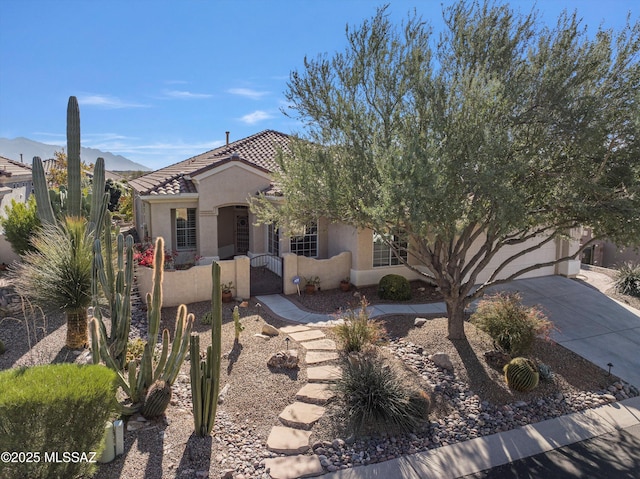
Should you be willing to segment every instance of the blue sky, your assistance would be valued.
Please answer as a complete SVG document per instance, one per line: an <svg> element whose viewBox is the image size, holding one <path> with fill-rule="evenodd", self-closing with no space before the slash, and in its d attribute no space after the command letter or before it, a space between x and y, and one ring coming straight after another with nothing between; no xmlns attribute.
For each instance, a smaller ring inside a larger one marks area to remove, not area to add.
<svg viewBox="0 0 640 479"><path fill-rule="evenodd" d="M302 66L304 57L343 50L346 44L345 25L357 25L374 15L377 7L385 2L347 0L301 1L263 1L62 0L3 0L0 4L0 138L24 137L51 144L65 145L66 105L69 95L77 95L81 110L82 145L116 153L154 169L180 161L223 144L226 130L233 141L269 128L288 133L299 130L301 126L281 113L289 72ZM637 22L640 10L637 0L538 0L537 5L545 24L553 25L562 9L577 10L591 33L600 25L618 30L624 25L628 11ZM400 21L413 7L438 31L441 27L441 3L450 4L450 0L419 1L389 0L391 17ZM512 6L529 12L534 2L512 0Z"/></svg>

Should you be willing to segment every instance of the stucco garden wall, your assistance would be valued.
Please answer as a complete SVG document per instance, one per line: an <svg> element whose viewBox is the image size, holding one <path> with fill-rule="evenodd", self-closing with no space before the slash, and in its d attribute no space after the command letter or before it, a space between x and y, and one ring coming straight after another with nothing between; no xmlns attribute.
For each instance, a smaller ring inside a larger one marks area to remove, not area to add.
<svg viewBox="0 0 640 479"><path fill-rule="evenodd" d="M320 279L320 287L323 289L331 289L338 288L341 280L350 276L351 260L351 252L344 252L327 259L318 259L310 258L289 253L283 255L283 263L284 275L283 279L284 287L284 294L292 294L298 291L295 284L292 281L295 276L301 277L300 287L303 288L305 284L304 278L316 276Z"/></svg>
<svg viewBox="0 0 640 479"><path fill-rule="evenodd" d="M210 301L212 288L211 265L195 266L186 270L165 270L163 280L163 306L169 307L203 301ZM249 280L250 272L249 258L245 256L237 256L233 260L219 261L221 272L221 283L233 282L234 286L233 292L235 297L243 299L250 297ZM144 267L137 267L136 272L138 287L141 297L145 297L147 292L152 292L153 269Z"/></svg>

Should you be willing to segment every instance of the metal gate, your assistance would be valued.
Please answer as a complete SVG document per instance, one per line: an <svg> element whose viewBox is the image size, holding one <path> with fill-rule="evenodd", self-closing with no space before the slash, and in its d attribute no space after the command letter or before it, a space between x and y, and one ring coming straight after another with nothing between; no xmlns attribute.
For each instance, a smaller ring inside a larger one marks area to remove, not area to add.
<svg viewBox="0 0 640 479"><path fill-rule="evenodd" d="M282 258L271 254L265 254L251 258L250 263L250 292L251 296L270 294L280 294L283 292L282 265Z"/></svg>

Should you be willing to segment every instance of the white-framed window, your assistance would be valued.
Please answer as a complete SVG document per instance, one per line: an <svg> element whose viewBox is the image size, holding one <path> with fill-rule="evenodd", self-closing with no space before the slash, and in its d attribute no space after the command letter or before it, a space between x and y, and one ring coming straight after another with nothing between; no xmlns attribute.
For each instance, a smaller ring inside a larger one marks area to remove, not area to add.
<svg viewBox="0 0 640 479"><path fill-rule="evenodd" d="M373 267L380 267L398 265L402 264L402 262L392 250L388 243L389 240L396 245L397 245L398 253L406 262L407 258L407 243L406 239L403 235L393 234L382 234L374 231L373 236Z"/></svg>
<svg viewBox="0 0 640 479"><path fill-rule="evenodd" d="M268 224L268 252L273 255L279 256L280 252L279 245L279 228L273 224Z"/></svg>
<svg viewBox="0 0 640 479"><path fill-rule="evenodd" d="M317 257L318 253L318 244L317 223L313 223L310 225L305 227L305 233L303 236L291 237L290 247L291 252L300 256L313 257Z"/></svg>
<svg viewBox="0 0 640 479"><path fill-rule="evenodd" d="M176 249L196 249L196 208L179 208L175 210L175 221L176 243Z"/></svg>

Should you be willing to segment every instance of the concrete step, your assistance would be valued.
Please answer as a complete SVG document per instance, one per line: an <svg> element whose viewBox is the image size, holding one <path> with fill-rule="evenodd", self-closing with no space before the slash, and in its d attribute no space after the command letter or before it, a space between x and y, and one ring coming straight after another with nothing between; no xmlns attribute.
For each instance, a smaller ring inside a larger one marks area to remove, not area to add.
<svg viewBox="0 0 640 479"><path fill-rule="evenodd" d="M317 455L300 455L296 456L271 458L265 460L265 466L269 474L272 479L293 479L316 476L323 474L324 472L319 459Z"/></svg>
<svg viewBox="0 0 640 479"><path fill-rule="evenodd" d="M309 383L319 383L334 382L342 377L342 371L340 367L334 366L323 365L321 366L313 366L307 368L307 379Z"/></svg>
<svg viewBox="0 0 640 479"><path fill-rule="evenodd" d="M329 339L317 339L319 340L314 340L302 343L302 345L305 349L310 350L335 351L337 350L336 344L333 340Z"/></svg>
<svg viewBox="0 0 640 479"><path fill-rule="evenodd" d="M324 362L329 361L337 360L338 356L337 352L323 351L307 351L305 358L306 364L315 364Z"/></svg>
<svg viewBox="0 0 640 479"><path fill-rule="evenodd" d="M284 425L293 428L298 428L308 430L322 417L325 412L325 408L318 405L297 401L286 407L283 412L279 415L279 418Z"/></svg>
<svg viewBox="0 0 640 479"><path fill-rule="evenodd" d="M274 426L271 431L267 440L267 448L271 451L283 454L299 454L303 453L309 449L309 439L312 431L308 431L281 426Z"/></svg>
<svg viewBox="0 0 640 479"><path fill-rule="evenodd" d="M287 333L293 340L299 342L315 340L327 337L322 331L318 330L310 330L308 331L304 331L289 333Z"/></svg>
<svg viewBox="0 0 640 479"><path fill-rule="evenodd" d="M318 383L308 383L299 390L296 394L296 400L303 402L314 404L323 405L332 399L335 395L330 385Z"/></svg>

